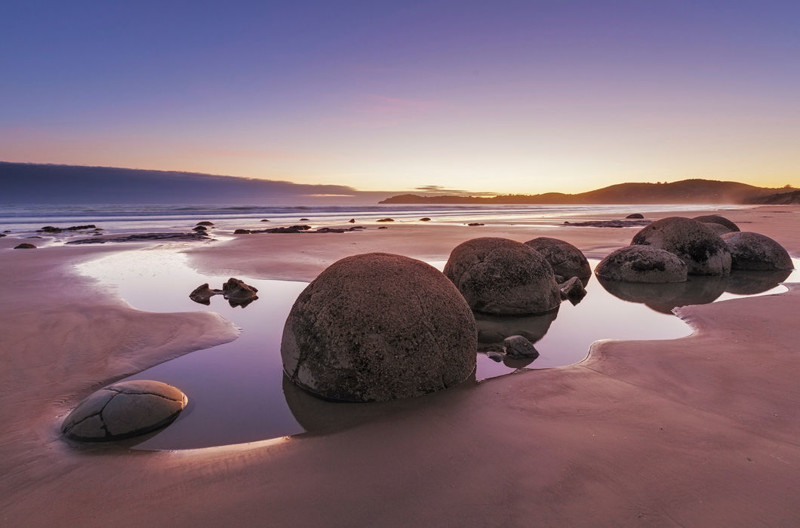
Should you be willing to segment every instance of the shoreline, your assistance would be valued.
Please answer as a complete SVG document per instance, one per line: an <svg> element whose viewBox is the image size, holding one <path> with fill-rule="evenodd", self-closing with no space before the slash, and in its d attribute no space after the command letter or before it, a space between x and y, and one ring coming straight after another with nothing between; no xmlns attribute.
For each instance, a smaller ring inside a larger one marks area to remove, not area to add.
<svg viewBox="0 0 800 528"><path fill-rule="evenodd" d="M123 374L232 336L224 321L196 313L151 314L130 309L67 270L71 262L105 252L142 249L130 247L74 248L54 247L31 252L3 251L0 256L8 276L22 277L2 292L0 335L3 341L2 408L11 415L0 441L0 521L7 525L107 524L200 525L262 524L315 526L394 525L528 526L531 522L554 525L719 524L742 526L757 521L796 525L799 517L783 491L800 483L792 468L800 463L795 437L800 428L792 373L800 364L794 353L798 337L794 317L800 304L800 289L793 287L785 294L681 308L678 313L696 330L690 337L669 341L616 341L595 343L588 358L577 365L496 378L465 391L455 390L389 405L390 415L339 433L187 452L134 453L110 448L87 452L70 448L52 430L53 415L69 409L89 392ZM545 235L566 239L594 257L628 243L635 230L573 227L504 229L426 226L310 237L306 235L252 235L188 250L190 262L203 272L224 270L264 278L310 278L341 255L378 250L445 259L457 242L499 231L519 241ZM749 223L785 246L794 257L800 255L800 208L758 207L724 214L747 231ZM753 362L755 352L770 361Z"/></svg>

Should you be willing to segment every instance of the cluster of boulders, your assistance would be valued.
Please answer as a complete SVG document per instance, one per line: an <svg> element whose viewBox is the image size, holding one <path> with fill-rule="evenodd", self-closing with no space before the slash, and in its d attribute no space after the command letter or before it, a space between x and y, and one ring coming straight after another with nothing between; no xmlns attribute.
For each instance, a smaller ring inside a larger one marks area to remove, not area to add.
<svg viewBox="0 0 800 528"><path fill-rule="evenodd" d="M381 401L412 397L450 387L471 378L476 364L476 350L492 354L493 359L527 363L539 356L533 344L542 337L555 318L562 299L568 298L575 304L585 295L584 285L591 275L588 263L578 248L557 239L535 239L525 244L503 238L477 238L455 247L442 273L424 262L397 255L378 253L358 255L337 261L322 273L298 297L285 324L281 348L284 370L289 380L306 390L325 399L349 401Z"/></svg>
<svg viewBox="0 0 800 528"><path fill-rule="evenodd" d="M653 222L639 231L633 238L630 246L618 249L601 261L595 272L599 278L608 281L617 281L639 283L684 283L689 275L712 276L724 276L735 270L780 271L793 269L793 265L788 252L773 239L757 233L741 232L736 224L719 215L709 215L693 218L669 217Z"/></svg>
<svg viewBox="0 0 800 528"><path fill-rule="evenodd" d="M229 303L231 307L240 307L244 308L254 301L258 299L257 292L257 288L251 286L236 278L229 278L223 285L222 289L211 289L208 283L202 284L190 293L189 298L195 302L206 305L210 305L210 299L215 295L222 295Z"/></svg>

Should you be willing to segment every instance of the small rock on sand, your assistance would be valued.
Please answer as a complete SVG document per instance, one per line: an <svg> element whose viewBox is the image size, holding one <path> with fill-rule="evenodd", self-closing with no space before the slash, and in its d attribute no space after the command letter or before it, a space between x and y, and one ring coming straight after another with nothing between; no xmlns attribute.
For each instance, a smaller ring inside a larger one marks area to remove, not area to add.
<svg viewBox="0 0 800 528"><path fill-rule="evenodd" d="M34 245L29 243L22 243L12 248L15 249L35 249L38 247Z"/></svg>

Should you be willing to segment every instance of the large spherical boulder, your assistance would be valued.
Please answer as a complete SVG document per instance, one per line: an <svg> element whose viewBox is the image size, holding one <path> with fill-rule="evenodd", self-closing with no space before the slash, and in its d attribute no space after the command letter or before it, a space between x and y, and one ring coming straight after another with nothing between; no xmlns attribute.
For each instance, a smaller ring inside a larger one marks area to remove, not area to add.
<svg viewBox="0 0 800 528"><path fill-rule="evenodd" d="M722 226L725 228L723 232L737 232L741 230L734 222L720 215L704 215L702 216L694 217L693 219L709 225L713 228L715 226Z"/></svg>
<svg viewBox="0 0 800 528"><path fill-rule="evenodd" d="M591 276L591 268L586 258L578 248L571 244L565 241L548 237L539 237L528 241L525 244L542 254L551 266L556 276L560 276L565 280L575 277L580 278L584 285Z"/></svg>
<svg viewBox="0 0 800 528"><path fill-rule="evenodd" d="M453 250L444 268L444 273L456 286L473 310L484 313L504 315L522 315L542 313L555 309L561 304L560 292L551 266L541 254L525 244L502 238L477 238L462 243Z"/></svg>
<svg viewBox="0 0 800 528"><path fill-rule="evenodd" d="M467 303L450 281L436 269L423 262L398 255L371 253L344 258L329 266L302 292L292 307L284 328L281 349L284 371L295 384L322 398L345 401L384 401L417 396L454 386L468 379L476 366L477 334L474 317Z"/></svg>
<svg viewBox="0 0 800 528"><path fill-rule="evenodd" d="M683 282L687 280L687 265L675 255L667 251L649 246L628 246L614 251L603 259L597 266L595 272L598 277L608 280L644 283L668 283Z"/></svg>
<svg viewBox="0 0 800 528"><path fill-rule="evenodd" d="M793 269L793 263L789 254L778 242L764 235L751 232L733 232L722 236L732 256L732 269L739 270L769 271Z"/></svg>
<svg viewBox="0 0 800 528"><path fill-rule="evenodd" d="M647 245L673 253L686 263L689 275L720 275L729 274L731 267L731 256L726 244L711 228L701 222L692 219L681 217L669 217L654 222L640 230L633 238L631 245Z"/></svg>
<svg viewBox="0 0 800 528"><path fill-rule="evenodd" d="M66 418L62 424L62 432L71 439L86 441L105 441L122 439L140 435L154 431L171 423L185 407L188 401L186 395L178 389L162 382L147 380L133 380L110 385L93 393L76 407Z"/></svg>

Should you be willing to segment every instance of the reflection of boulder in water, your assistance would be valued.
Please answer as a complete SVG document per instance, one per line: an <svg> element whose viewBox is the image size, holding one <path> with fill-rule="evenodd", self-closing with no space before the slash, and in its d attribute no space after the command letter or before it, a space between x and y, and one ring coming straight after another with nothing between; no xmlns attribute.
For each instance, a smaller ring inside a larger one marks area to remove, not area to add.
<svg viewBox="0 0 800 528"><path fill-rule="evenodd" d="M538 357L515 357L505 356L503 359L503 364L507 367L517 369L523 368L531 364Z"/></svg>
<svg viewBox="0 0 800 528"><path fill-rule="evenodd" d="M478 346L479 350L494 344L502 344L505 338L515 335L523 336L532 343L539 341L547 332L558 314L558 309L543 314L524 316L499 316L474 312L478 333Z"/></svg>
<svg viewBox="0 0 800 528"><path fill-rule="evenodd" d="M734 294L743 295L751 295L761 293L777 286L788 278L793 270L765 271L751 271L737 270L730 275L728 285L726 291Z"/></svg>
<svg viewBox="0 0 800 528"><path fill-rule="evenodd" d="M285 399L290 410L295 419L306 432L314 434L329 433L366 423L370 420L419 405L429 405L430 399L443 396L443 392L428 394L421 398L415 398L382 402L347 402L326 400L311 394L296 385L284 374L282 378L282 388ZM474 368L467 380L458 387L444 392L450 395L458 394L459 388L467 388L476 382L476 372Z"/></svg>
<svg viewBox="0 0 800 528"><path fill-rule="evenodd" d="M611 294L623 300L636 303L641 303L660 313L671 314L674 307L711 303L726 291L729 277L725 276L703 277L690 277L687 282L679 283L654 284L644 283L633 283L617 281L609 281L598 277L599 282Z"/></svg>

